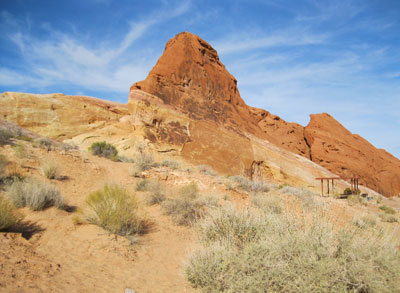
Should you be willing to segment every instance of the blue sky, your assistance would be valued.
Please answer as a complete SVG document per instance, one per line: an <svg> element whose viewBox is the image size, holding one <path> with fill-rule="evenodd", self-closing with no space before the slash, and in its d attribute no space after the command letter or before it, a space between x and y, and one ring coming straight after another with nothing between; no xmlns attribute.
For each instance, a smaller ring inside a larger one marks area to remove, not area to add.
<svg viewBox="0 0 400 293"><path fill-rule="evenodd" d="M0 0L0 92L11 91L38 93L60 92L73 95L87 95L126 103L130 84L145 78L163 51L166 42L179 32L188 31L198 35L210 43L219 53L221 60L237 79L241 95L247 104L265 109L289 121L307 125L310 113L328 112L354 133L358 133L379 148L384 148L400 159L400 0L327 1L309 0L189 1L156 0L138 1L87 0L83 1Z"/></svg>

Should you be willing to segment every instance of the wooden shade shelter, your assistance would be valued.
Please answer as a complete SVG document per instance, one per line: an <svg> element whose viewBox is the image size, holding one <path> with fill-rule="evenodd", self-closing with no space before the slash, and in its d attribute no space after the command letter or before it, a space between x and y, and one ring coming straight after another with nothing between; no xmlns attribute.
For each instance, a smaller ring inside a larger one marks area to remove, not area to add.
<svg viewBox="0 0 400 293"><path fill-rule="evenodd" d="M358 190L359 183L359 179L361 178L355 177L322 177L314 179L319 180L321 181L321 194L323 197L324 193L324 181L326 181L327 185L327 194L330 194L330 190L334 191L335 187L334 182L336 180L350 180L352 194L356 194ZM331 190L330 188L331 186Z"/></svg>

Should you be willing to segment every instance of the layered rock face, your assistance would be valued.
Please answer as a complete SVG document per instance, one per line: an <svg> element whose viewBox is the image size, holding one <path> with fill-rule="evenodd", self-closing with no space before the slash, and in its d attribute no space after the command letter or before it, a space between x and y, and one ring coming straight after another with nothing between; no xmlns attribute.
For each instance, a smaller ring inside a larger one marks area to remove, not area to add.
<svg viewBox="0 0 400 293"><path fill-rule="evenodd" d="M186 31L177 35L166 44L165 51L144 81L137 82L131 86L129 100L130 107L138 100L146 100L152 103L158 103L168 105L187 115L193 120L211 120L220 126L243 135L244 132L250 133L299 154L308 156L308 149L303 137L303 127L295 123L289 123L264 110L247 106L241 97L237 85L237 81L226 69L219 59L217 52L208 43L197 36Z"/></svg>
<svg viewBox="0 0 400 293"><path fill-rule="evenodd" d="M164 123L168 114L160 114L169 110L185 114L188 120L182 123L187 125L187 135L181 128L181 132L185 137L182 141L182 155L198 163L205 162L222 171L231 170L248 170L252 176L252 166L266 160L261 153L255 159L248 136L253 136L311 160L341 176L360 176L363 183L387 196L391 196L400 193L400 161L383 150L379 150L360 137L352 134L331 117L326 114L312 115L310 124L306 127L285 121L279 117L264 110L247 106L241 97L235 79L220 61L217 53L206 41L190 33L184 32L177 35L168 42L162 55L145 80L131 85L128 106L131 114L135 117L139 117L148 111L144 108L157 105L158 109L153 111L155 119L143 118L152 129L148 135L154 143L163 141L162 132L174 133L174 129ZM221 137L226 137L227 143L222 142ZM207 120L205 124L198 120ZM234 135L226 133L234 133L238 139Z"/></svg>
<svg viewBox="0 0 400 293"><path fill-rule="evenodd" d="M346 177L357 176L361 178L360 182L382 194L389 196L400 193L400 161L384 150L376 148L366 140L358 135L354 135L327 113L319 114L310 115L311 118L309 123L305 128L305 136L310 146L313 161L328 169L336 174Z"/></svg>
<svg viewBox="0 0 400 293"><path fill-rule="evenodd" d="M70 138L77 135L90 130L102 127L108 123L119 120L123 116L129 114L126 105L90 97L80 96L70 96L62 94L30 94L10 92L6 92L0 95L0 119L11 121L23 127L51 138L62 139Z"/></svg>

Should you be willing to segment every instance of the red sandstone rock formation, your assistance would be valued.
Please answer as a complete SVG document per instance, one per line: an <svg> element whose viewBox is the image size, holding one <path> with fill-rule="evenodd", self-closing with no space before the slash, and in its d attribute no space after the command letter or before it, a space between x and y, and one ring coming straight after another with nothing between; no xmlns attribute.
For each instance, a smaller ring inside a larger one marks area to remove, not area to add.
<svg viewBox="0 0 400 293"><path fill-rule="evenodd" d="M391 196L400 193L400 161L384 150L376 148L366 140L358 135L352 133L346 129L337 121L327 113L310 115L311 118L309 123L305 128L305 136L310 146L313 161L335 173L343 177L359 176L361 179L361 183L387 196Z"/></svg>
<svg viewBox="0 0 400 293"><path fill-rule="evenodd" d="M195 120L211 120L223 127L239 133L247 132L302 155L307 156L308 150L303 138L303 127L295 123L288 123L267 111L247 106L241 97L237 85L237 81L226 69L219 59L217 52L208 43L197 36L184 31L168 41L163 54L149 74L146 80L133 84L130 90L130 100L142 99L140 90L160 98L164 104L173 106Z"/></svg>
<svg viewBox="0 0 400 293"><path fill-rule="evenodd" d="M391 196L400 192L400 161L383 150L379 150L362 138L352 134L328 114L312 115L309 125L305 128L295 123L288 123L279 117L264 110L247 106L241 97L237 85L237 81L226 69L219 59L217 52L208 43L197 36L184 31L168 41L163 54L145 80L133 84L130 90L129 104L133 105L133 101L144 100L170 107L188 115L192 120L208 120L216 125L241 135L248 133L310 159L339 175L346 176L360 176L363 183L387 196ZM203 147L212 147L213 143L203 142ZM236 153L246 151L238 149ZM208 127L209 133L213 129ZM195 132L202 132L197 128ZM225 164L230 164L228 159Z"/></svg>

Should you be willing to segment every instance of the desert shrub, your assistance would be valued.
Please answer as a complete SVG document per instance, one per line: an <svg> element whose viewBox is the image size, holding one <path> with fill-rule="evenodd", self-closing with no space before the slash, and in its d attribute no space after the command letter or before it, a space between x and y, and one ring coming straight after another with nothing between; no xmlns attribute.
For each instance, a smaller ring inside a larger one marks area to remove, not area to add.
<svg viewBox="0 0 400 293"><path fill-rule="evenodd" d="M204 204L208 207L216 207L220 206L219 203L219 199L223 196L217 195L207 195L209 196L204 196L203 199Z"/></svg>
<svg viewBox="0 0 400 293"><path fill-rule="evenodd" d="M141 172L142 172L150 169L155 166L154 160L151 154L143 152L138 154L137 154L134 159L134 164L130 172L132 176L138 177Z"/></svg>
<svg viewBox="0 0 400 293"><path fill-rule="evenodd" d="M316 206L316 202L314 200L315 196L320 196L316 193L309 190L305 188L297 187L293 187L286 184L281 188L279 190L280 193L285 194L291 196L295 196L301 203L303 208L308 209L308 210L312 209Z"/></svg>
<svg viewBox="0 0 400 293"><path fill-rule="evenodd" d="M127 236L144 232L145 226L145 222L139 214L139 206L136 197L128 193L128 191L123 187L116 185L105 185L103 188L92 193L88 197L86 201L89 207L89 213L87 217L88 221L99 226L112 233Z"/></svg>
<svg viewBox="0 0 400 293"><path fill-rule="evenodd" d="M268 185L263 182L256 182L252 181L245 177L238 175L233 176L229 177L230 179L231 180L237 184L237 187L245 191L250 192L258 193L263 192L269 192L270 189ZM229 187L233 188L232 186Z"/></svg>
<svg viewBox="0 0 400 293"><path fill-rule="evenodd" d="M48 151L50 151L52 147L52 141L48 138L43 137L34 140L34 144L41 148L46 149Z"/></svg>
<svg viewBox="0 0 400 293"><path fill-rule="evenodd" d="M174 222L179 225L189 225L193 224L195 220L203 216L205 208L205 203L199 196L199 191L196 183L191 183L181 188L179 192L178 197L174 199L167 199L162 203L162 207L165 213L171 216Z"/></svg>
<svg viewBox="0 0 400 293"><path fill-rule="evenodd" d="M5 172L6 167L8 164L9 163L6 157L5 156L0 154L0 178L2 177Z"/></svg>
<svg viewBox="0 0 400 293"><path fill-rule="evenodd" d="M175 160L164 160L161 162L161 166L166 167L172 169L178 169L180 166L179 162Z"/></svg>
<svg viewBox="0 0 400 293"><path fill-rule="evenodd" d="M276 197L261 195L254 195L251 197L251 201L252 205L261 209L264 211L272 213L280 214L283 212L283 208L281 203L279 199Z"/></svg>
<svg viewBox="0 0 400 293"><path fill-rule="evenodd" d="M191 183L184 186L180 188L179 192L179 196L182 198L187 199L194 199L198 198L199 194L199 189L196 183L195 182L191 182Z"/></svg>
<svg viewBox="0 0 400 293"><path fill-rule="evenodd" d="M395 214L396 212L394 208L384 205L380 206L379 209L383 211L387 214Z"/></svg>
<svg viewBox="0 0 400 293"><path fill-rule="evenodd" d="M150 182L151 181L147 179L143 179L139 181L136 184L136 191L147 191L148 186Z"/></svg>
<svg viewBox="0 0 400 293"><path fill-rule="evenodd" d="M352 191L348 186L345 190L344 188L343 194L347 195L351 195L352 193Z"/></svg>
<svg viewBox="0 0 400 293"><path fill-rule="evenodd" d="M365 199L359 195L357 194L350 194L347 198L347 203L351 206L359 204L364 205L366 205L367 204Z"/></svg>
<svg viewBox="0 0 400 293"><path fill-rule="evenodd" d="M146 187L146 191L144 200L147 205L151 205L158 204L162 203L165 199L165 186L158 181L154 180L150 180L152 181L149 181Z"/></svg>
<svg viewBox="0 0 400 293"><path fill-rule="evenodd" d="M379 217L381 220L381 221L389 223L396 223L398 222L398 218L395 216L391 214L380 214Z"/></svg>
<svg viewBox="0 0 400 293"><path fill-rule="evenodd" d="M16 144L12 147L14 151L17 156L17 157L22 158L26 158L27 156L27 154L25 148L22 144Z"/></svg>
<svg viewBox="0 0 400 293"><path fill-rule="evenodd" d="M234 208L230 207L231 208L212 210L204 220L199 222L196 226L200 241L207 246L217 243L220 245L226 245L230 247L243 247L245 243L249 243L260 238L265 229L264 224L259 217L254 216L251 212L245 211L237 212Z"/></svg>
<svg viewBox="0 0 400 293"><path fill-rule="evenodd" d="M134 159L126 157L127 156L118 156L118 161L128 163L134 163Z"/></svg>
<svg viewBox="0 0 400 293"><path fill-rule="evenodd" d="M207 165L201 165L197 166L197 168L198 169L200 173L211 176L216 176L217 173L209 166Z"/></svg>
<svg viewBox="0 0 400 293"><path fill-rule="evenodd" d="M364 215L363 217L357 218L353 220L353 224L359 228L363 229L370 228L376 226L377 221L376 217L375 217L371 215Z"/></svg>
<svg viewBox="0 0 400 293"><path fill-rule="evenodd" d="M10 203L7 199L2 196L0 196L0 231L14 226L19 223L22 218L22 215L16 212L14 207L12 203Z"/></svg>
<svg viewBox="0 0 400 293"><path fill-rule="evenodd" d="M372 240L370 231L353 228L353 231L333 229L328 220L322 217L307 221L301 221L296 217L283 214L275 214L263 213L256 217L248 211L229 210L216 212L200 221L197 228L203 247L192 254L185 267L186 277L192 285L207 292L397 292L400 285L400 256L395 247L382 238L375 236Z"/></svg>
<svg viewBox="0 0 400 293"><path fill-rule="evenodd" d="M0 145L8 144L12 141L9 140L13 137L12 133L11 133L7 130L3 128L0 128Z"/></svg>
<svg viewBox="0 0 400 293"><path fill-rule="evenodd" d="M60 148L60 149L66 152L68 152L74 150L78 150L79 148L78 146L72 143L63 143L59 146Z"/></svg>
<svg viewBox="0 0 400 293"><path fill-rule="evenodd" d="M94 155L103 157L116 161L118 160L118 152L116 148L111 144L108 143L104 141L100 142L95 142L90 146L88 150Z"/></svg>
<svg viewBox="0 0 400 293"><path fill-rule="evenodd" d="M49 179L57 179L60 177L59 170L58 166L53 164L48 164L42 168L42 172L45 177Z"/></svg>
<svg viewBox="0 0 400 293"><path fill-rule="evenodd" d="M25 181L16 181L11 184L7 189L6 194L15 206L19 208L27 206L31 209L36 211L45 209L51 206L54 206L60 209L64 209L65 205L64 200L58 189L54 186L33 179L29 179Z"/></svg>

